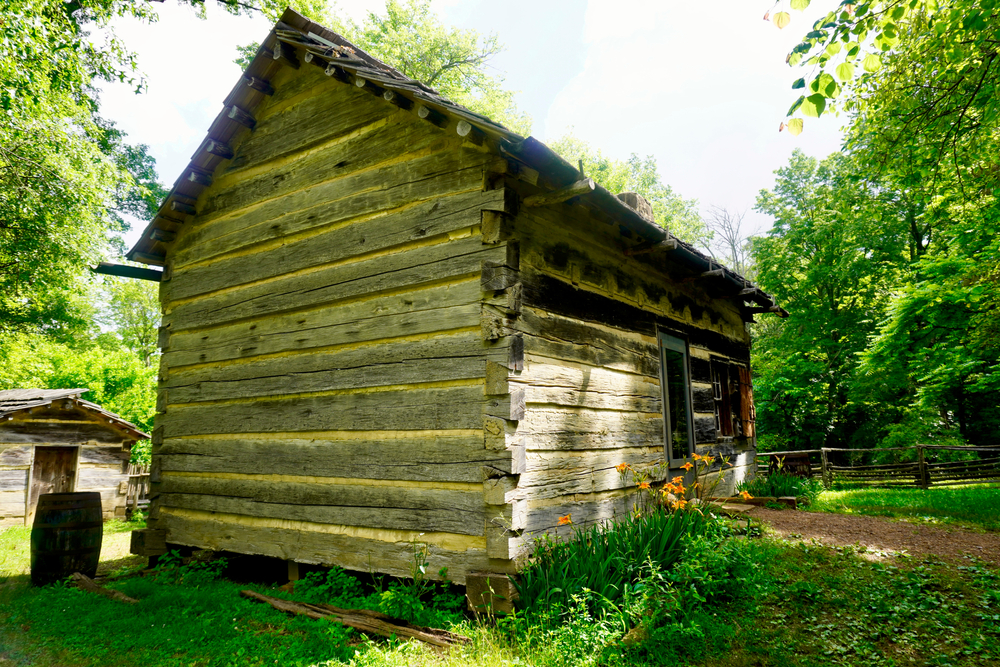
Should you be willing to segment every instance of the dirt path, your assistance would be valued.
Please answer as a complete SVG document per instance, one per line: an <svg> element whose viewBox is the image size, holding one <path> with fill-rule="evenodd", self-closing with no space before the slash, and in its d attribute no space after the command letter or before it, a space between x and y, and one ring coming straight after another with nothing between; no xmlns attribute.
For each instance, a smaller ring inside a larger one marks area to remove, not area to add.
<svg viewBox="0 0 1000 667"><path fill-rule="evenodd" d="M956 560L967 554L1000 566L1000 533L979 533L956 528L939 527L877 517L756 508L746 515L766 521L781 536L810 540L815 539L826 545L843 546L859 544L870 550L875 557L904 552L912 556L934 555L950 560Z"/></svg>

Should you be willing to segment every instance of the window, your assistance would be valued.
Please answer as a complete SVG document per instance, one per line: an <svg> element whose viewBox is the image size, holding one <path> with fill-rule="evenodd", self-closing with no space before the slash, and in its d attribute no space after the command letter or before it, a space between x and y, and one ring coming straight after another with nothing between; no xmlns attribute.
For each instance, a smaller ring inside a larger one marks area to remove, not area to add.
<svg viewBox="0 0 1000 667"><path fill-rule="evenodd" d="M755 433L755 411L749 369L744 366L716 359L712 359L712 380L718 433L724 437L753 437Z"/></svg>
<svg viewBox="0 0 1000 667"><path fill-rule="evenodd" d="M666 449L666 453L669 464L674 468L684 462L694 451L694 433L691 407L690 376L686 341L660 332L658 336L661 366L661 380L663 391Z"/></svg>

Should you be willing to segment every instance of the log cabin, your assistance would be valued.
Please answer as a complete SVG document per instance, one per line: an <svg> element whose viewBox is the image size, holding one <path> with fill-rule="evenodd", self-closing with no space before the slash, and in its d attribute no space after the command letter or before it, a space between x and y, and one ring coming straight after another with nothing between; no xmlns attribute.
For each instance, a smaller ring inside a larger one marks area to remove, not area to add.
<svg viewBox="0 0 1000 667"><path fill-rule="evenodd" d="M521 137L375 59L329 30L289 10L268 34L129 259L157 267L163 311L158 407L154 434L149 542L228 551L409 577L415 550L427 553L429 574L442 570L457 584L514 571L536 535L569 531L559 520L568 515L577 526L621 516L635 499L634 482L617 474L621 462L661 479L677 473L694 452L724 454L733 465L728 484L753 473L755 444L747 323L760 313L787 315L770 296L653 222L648 203L633 193L611 194L536 139ZM136 536L135 552L156 555L163 547L144 549L147 537Z"/></svg>
<svg viewBox="0 0 1000 667"><path fill-rule="evenodd" d="M124 516L128 474L128 464L133 444L151 437L119 416L79 397L89 389L20 389L0 391L0 525L32 524L39 494L91 491L101 493L103 517Z"/></svg>

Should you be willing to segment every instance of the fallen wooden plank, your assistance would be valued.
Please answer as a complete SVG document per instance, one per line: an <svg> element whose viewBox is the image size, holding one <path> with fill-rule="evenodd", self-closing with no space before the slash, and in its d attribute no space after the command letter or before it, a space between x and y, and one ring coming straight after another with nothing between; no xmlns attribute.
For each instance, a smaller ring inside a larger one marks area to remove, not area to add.
<svg viewBox="0 0 1000 667"><path fill-rule="evenodd" d="M456 644L466 644L472 642L469 638L443 630L419 626L370 610L360 610L344 609L324 604L310 604L281 599L261 594L248 590L243 590L239 593L244 597L266 603L279 610L316 619L327 618L364 632L390 637L414 638L437 647L449 647Z"/></svg>
<svg viewBox="0 0 1000 667"><path fill-rule="evenodd" d="M100 586L93 580L89 577L81 573L77 572L70 577L77 587L83 590L101 595L117 601L132 604L138 603L137 599L130 597L119 591L110 590Z"/></svg>

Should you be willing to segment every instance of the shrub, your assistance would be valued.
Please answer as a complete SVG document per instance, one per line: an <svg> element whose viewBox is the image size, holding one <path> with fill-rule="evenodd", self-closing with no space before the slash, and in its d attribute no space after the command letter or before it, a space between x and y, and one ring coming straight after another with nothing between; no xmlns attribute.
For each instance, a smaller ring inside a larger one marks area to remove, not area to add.
<svg viewBox="0 0 1000 667"><path fill-rule="evenodd" d="M745 491L755 497L776 497L793 496L806 499L809 503L815 502L823 488L819 480L800 477L779 471L765 478L757 477L748 481L740 482L737 486L737 492Z"/></svg>

